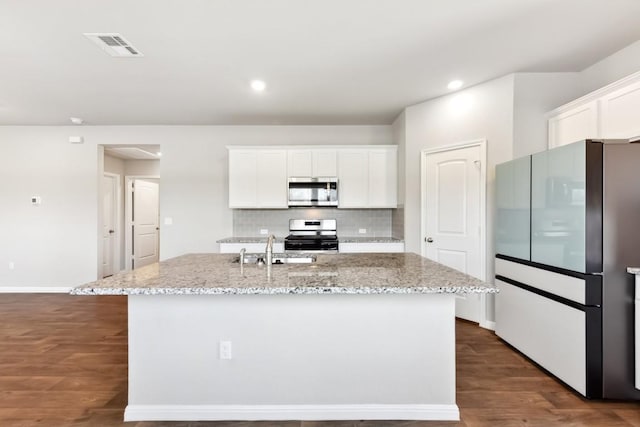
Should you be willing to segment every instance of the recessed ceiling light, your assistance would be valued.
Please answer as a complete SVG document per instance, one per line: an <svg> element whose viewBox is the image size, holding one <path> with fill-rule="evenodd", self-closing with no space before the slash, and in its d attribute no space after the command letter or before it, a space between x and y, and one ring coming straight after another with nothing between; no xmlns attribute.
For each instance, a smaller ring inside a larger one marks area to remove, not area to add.
<svg viewBox="0 0 640 427"><path fill-rule="evenodd" d="M447 87L451 90L455 90L461 88L463 84L463 81L459 80L454 80L450 82Z"/></svg>
<svg viewBox="0 0 640 427"><path fill-rule="evenodd" d="M75 117L70 117L70 120L72 124L77 125L82 125L84 122L85 121L81 118Z"/></svg>
<svg viewBox="0 0 640 427"><path fill-rule="evenodd" d="M260 92L264 91L266 87L266 83L264 81L260 80L254 80L252 81L251 82L251 87L254 91L259 92Z"/></svg>

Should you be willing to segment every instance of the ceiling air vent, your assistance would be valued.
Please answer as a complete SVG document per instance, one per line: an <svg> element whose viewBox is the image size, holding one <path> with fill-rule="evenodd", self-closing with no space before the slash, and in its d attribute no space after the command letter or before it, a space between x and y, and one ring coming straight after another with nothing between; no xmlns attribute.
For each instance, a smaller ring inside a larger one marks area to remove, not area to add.
<svg viewBox="0 0 640 427"><path fill-rule="evenodd" d="M83 34L101 48L102 50L115 57L140 57L144 56L138 49L134 47L118 33L85 33Z"/></svg>

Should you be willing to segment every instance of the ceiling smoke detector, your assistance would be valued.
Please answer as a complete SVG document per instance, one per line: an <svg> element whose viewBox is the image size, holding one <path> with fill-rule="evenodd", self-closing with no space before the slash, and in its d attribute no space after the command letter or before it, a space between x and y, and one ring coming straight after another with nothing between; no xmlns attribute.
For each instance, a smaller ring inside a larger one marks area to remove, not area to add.
<svg viewBox="0 0 640 427"><path fill-rule="evenodd" d="M108 54L115 57L142 57L144 56L138 49L134 47L122 36L118 33L84 33L82 34L92 41Z"/></svg>

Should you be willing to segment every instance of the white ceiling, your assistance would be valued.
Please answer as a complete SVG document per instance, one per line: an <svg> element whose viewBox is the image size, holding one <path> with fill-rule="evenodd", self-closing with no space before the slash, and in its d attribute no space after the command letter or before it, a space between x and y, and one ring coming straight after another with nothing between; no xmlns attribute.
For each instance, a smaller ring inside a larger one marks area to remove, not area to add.
<svg viewBox="0 0 640 427"><path fill-rule="evenodd" d="M157 153L160 153L160 145L109 145L104 148L105 154L111 155L111 156L126 160L159 160L161 156Z"/></svg>
<svg viewBox="0 0 640 427"><path fill-rule="evenodd" d="M467 86L517 71L578 71L640 38L640 0L179 0L19 0L0 0L0 125L67 125L71 116L83 118L89 125L186 124L390 124L404 107L447 93L446 84L455 77L464 80ZM146 56L139 58L110 57L82 35L89 32L119 32ZM247 83L254 78L264 79L269 86L263 94L252 93Z"/></svg>

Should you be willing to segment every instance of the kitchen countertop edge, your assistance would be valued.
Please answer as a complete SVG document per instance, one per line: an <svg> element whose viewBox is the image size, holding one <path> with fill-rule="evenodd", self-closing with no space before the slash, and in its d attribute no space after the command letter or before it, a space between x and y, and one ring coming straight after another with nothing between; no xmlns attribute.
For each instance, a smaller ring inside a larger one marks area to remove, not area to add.
<svg viewBox="0 0 640 427"><path fill-rule="evenodd" d="M499 289L486 286L452 286L430 287L336 287L255 287L249 288L232 286L227 288L191 287L116 288L76 288L71 291L70 295L209 295L261 295L310 294L455 294L478 293L497 293Z"/></svg>
<svg viewBox="0 0 640 427"><path fill-rule="evenodd" d="M404 243L404 240L392 237L362 237L358 236L352 237L339 237L338 239L340 243ZM266 243L268 237L229 237L217 240L216 243L222 244L231 243L231 244L236 243ZM277 236L275 241L279 243L284 242L284 238L278 238Z"/></svg>

